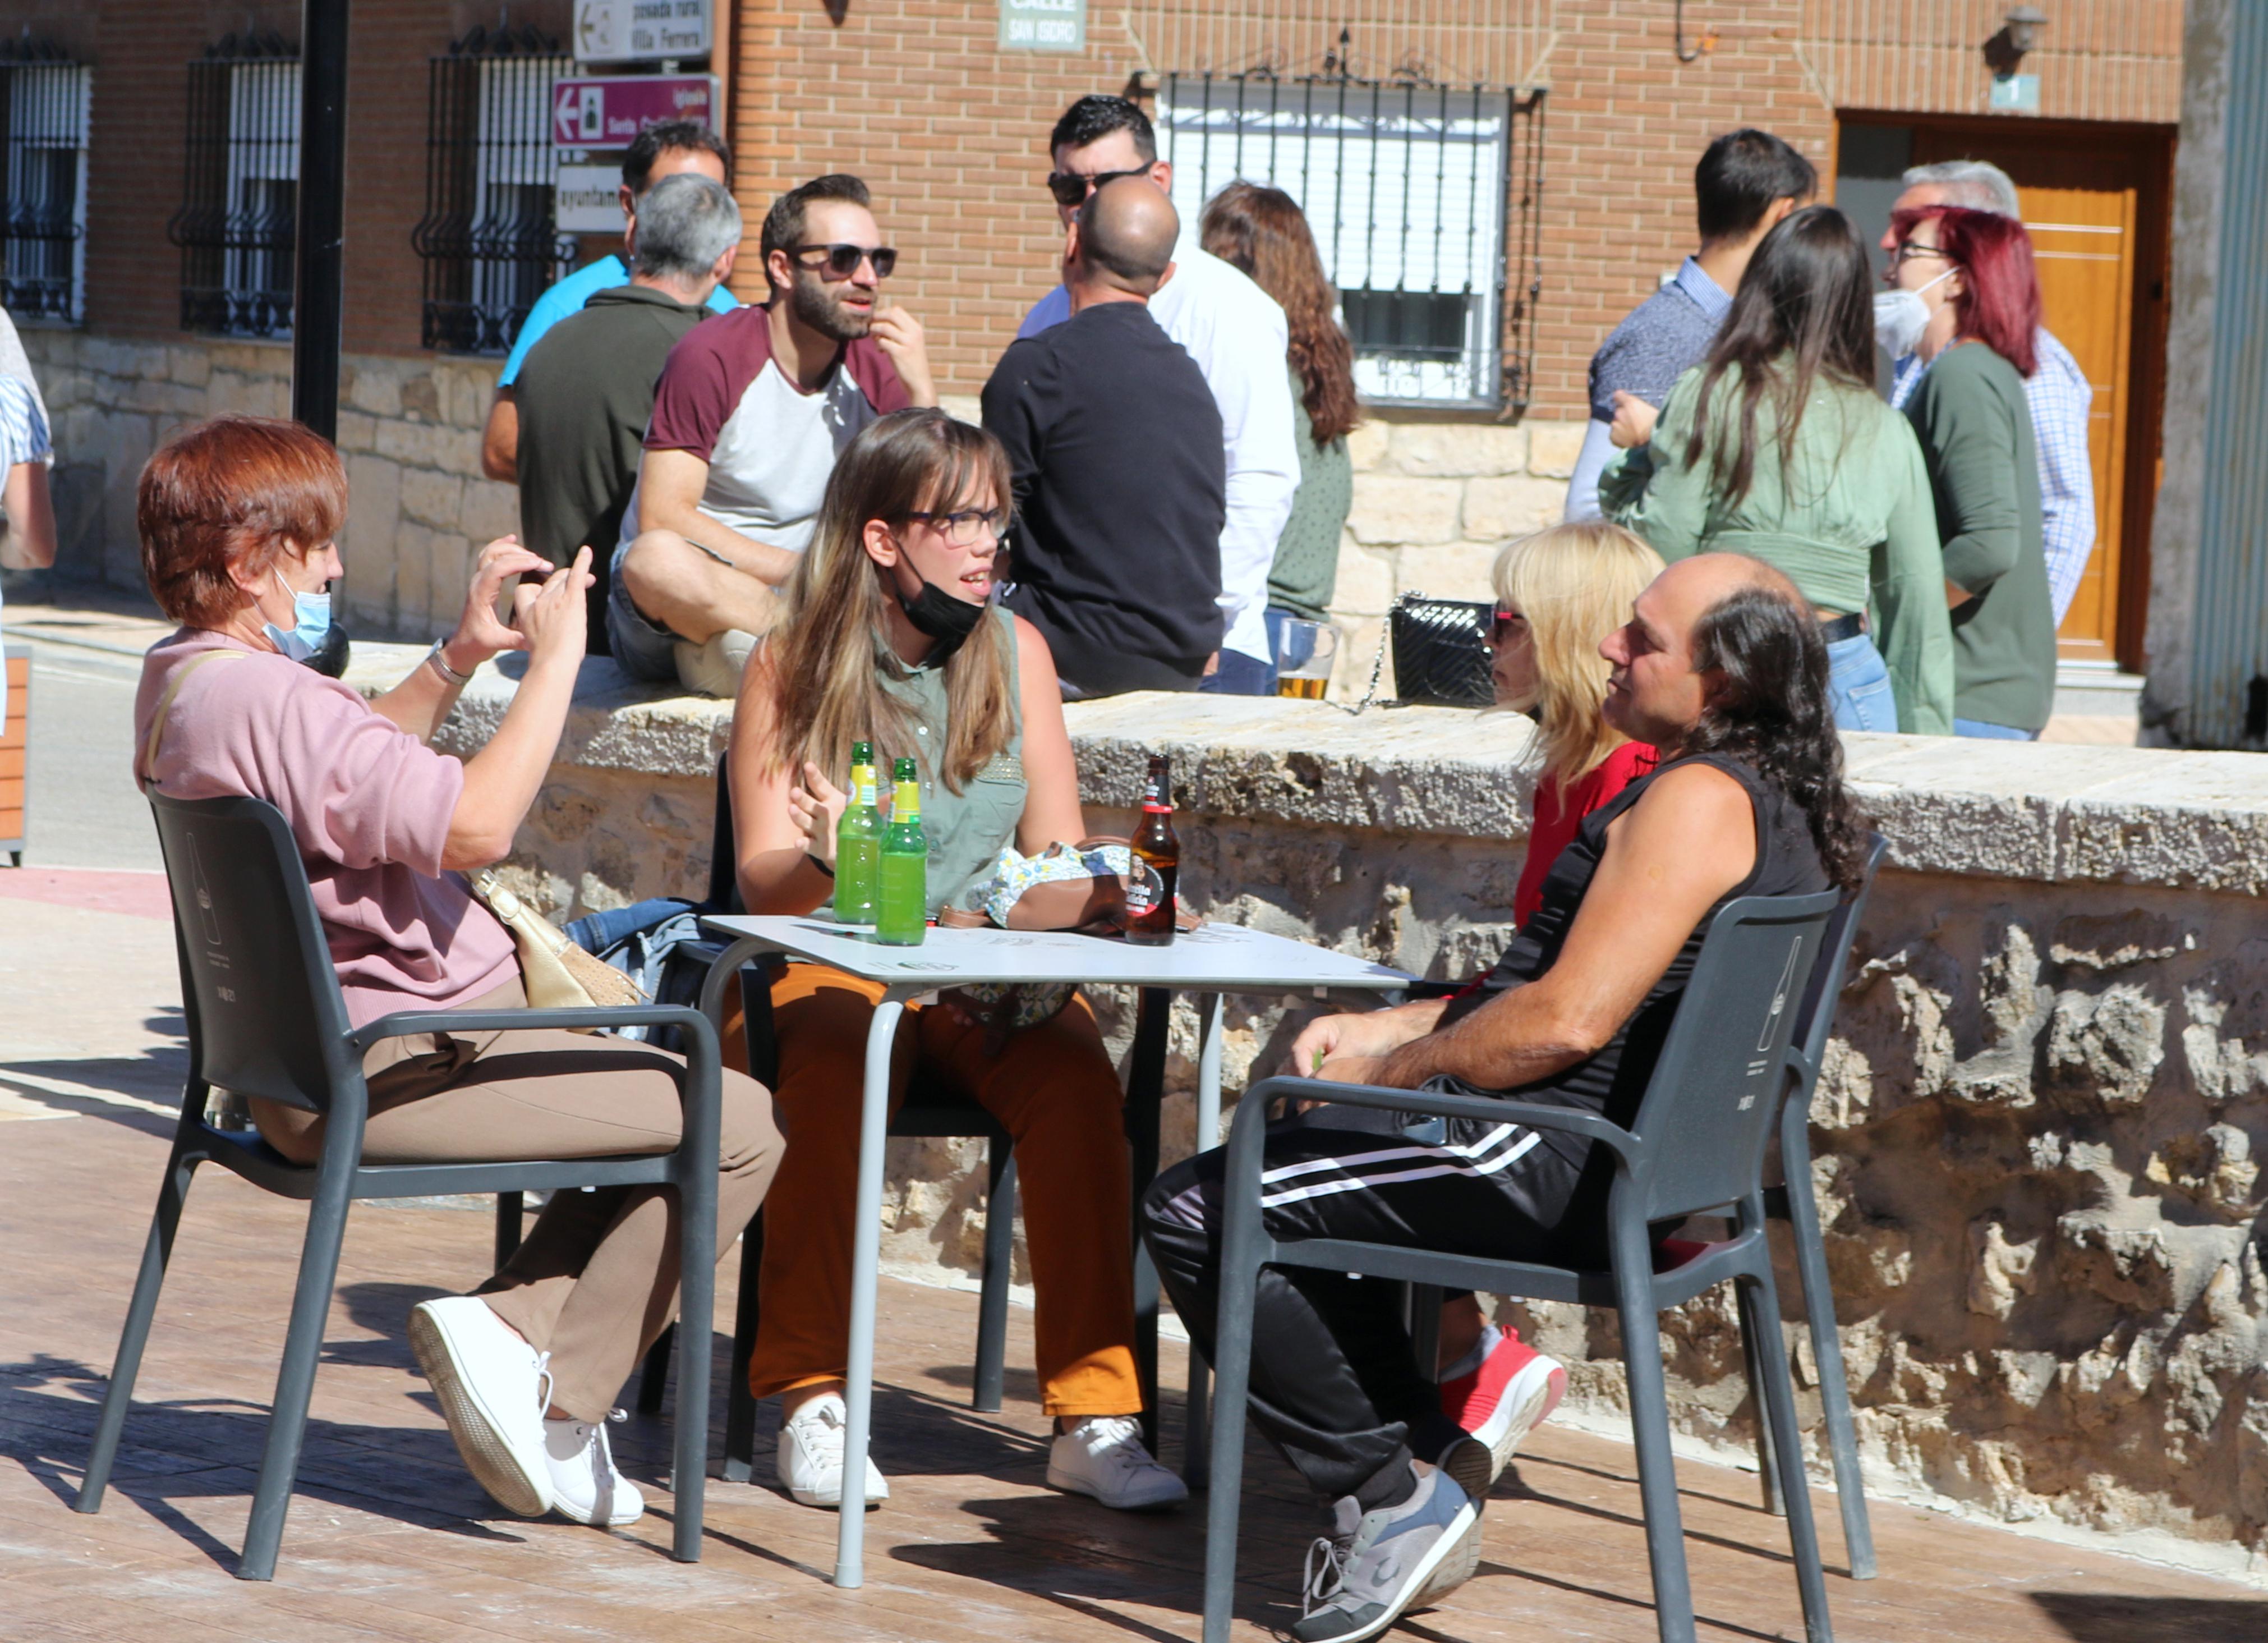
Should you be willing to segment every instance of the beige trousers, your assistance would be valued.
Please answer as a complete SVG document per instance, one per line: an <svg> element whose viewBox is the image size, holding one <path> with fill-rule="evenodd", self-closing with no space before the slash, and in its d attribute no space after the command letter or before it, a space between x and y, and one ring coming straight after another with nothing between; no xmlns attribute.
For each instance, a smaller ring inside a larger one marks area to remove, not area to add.
<svg viewBox="0 0 2268 1643"><path fill-rule="evenodd" d="M635 1043L545 1029L382 1041L364 1058L370 1101L363 1156L370 1163L425 1163L630 1155L668 1152L680 1142L679 1057ZM660 1186L556 1192L514 1256L478 1290L496 1313L549 1358L553 1405L580 1419L602 1420L633 1368L675 1315L680 1254L675 1195ZM769 1092L743 1073L723 1072L717 1247L721 1257L760 1206L783 1150ZM314 1114L257 1100L250 1103L259 1132L286 1158L310 1164L319 1156L323 1120ZM525 1005L517 979L466 1006L490 1010Z"/></svg>

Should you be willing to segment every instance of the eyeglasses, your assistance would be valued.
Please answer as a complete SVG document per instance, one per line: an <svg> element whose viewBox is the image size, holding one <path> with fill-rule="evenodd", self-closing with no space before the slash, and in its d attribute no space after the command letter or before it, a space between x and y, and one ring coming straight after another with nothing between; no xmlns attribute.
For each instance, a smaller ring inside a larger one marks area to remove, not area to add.
<svg viewBox="0 0 2268 1643"><path fill-rule="evenodd" d="M1523 614L1516 610L1497 608L1493 612L1487 637L1491 644L1503 644L1515 623L1523 630L1528 623Z"/></svg>
<svg viewBox="0 0 2268 1643"><path fill-rule="evenodd" d="M1943 248L1910 241L1899 244L1891 254L1892 265L1901 265L1909 261L1925 258L1945 258L1948 255Z"/></svg>
<svg viewBox="0 0 2268 1643"><path fill-rule="evenodd" d="M1108 182L1123 178L1148 175L1152 166L1145 165L1135 168L1104 172L1089 176L1072 173L1050 173L1046 179L1046 187L1057 203L1066 208L1081 206L1094 190Z"/></svg>
<svg viewBox="0 0 2268 1643"><path fill-rule="evenodd" d="M1006 509L968 509L948 512L917 512L906 517L929 524L944 536L948 545L960 548L973 547L986 537L997 542L1009 518Z"/></svg>
<svg viewBox="0 0 2268 1643"><path fill-rule="evenodd" d="M839 280L853 276L862 262L871 261L878 279L889 277L894 270L898 253L892 247L868 247L845 242L820 245L800 245L787 248L791 258L799 259L812 253L824 254L824 273Z"/></svg>

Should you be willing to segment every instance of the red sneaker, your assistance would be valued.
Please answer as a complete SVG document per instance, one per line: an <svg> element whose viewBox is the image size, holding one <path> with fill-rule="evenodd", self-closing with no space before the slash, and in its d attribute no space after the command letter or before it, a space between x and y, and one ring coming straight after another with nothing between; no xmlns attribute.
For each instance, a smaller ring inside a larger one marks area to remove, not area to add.
<svg viewBox="0 0 2268 1643"><path fill-rule="evenodd" d="M1442 1411L1490 1452L1488 1483L1492 1485L1528 1434L1549 1418L1565 1393L1565 1367L1526 1345L1515 1332L1507 1329L1476 1371L1440 1384Z"/></svg>

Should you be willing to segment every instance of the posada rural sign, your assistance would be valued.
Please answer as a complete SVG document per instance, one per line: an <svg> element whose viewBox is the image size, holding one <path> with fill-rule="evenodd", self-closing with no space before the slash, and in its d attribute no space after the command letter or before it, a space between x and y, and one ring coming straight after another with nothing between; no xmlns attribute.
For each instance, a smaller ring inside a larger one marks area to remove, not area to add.
<svg viewBox="0 0 2268 1643"><path fill-rule="evenodd" d="M627 148L645 125L665 120L693 118L714 128L718 82L710 75L561 78L555 84L552 139L556 147L576 149Z"/></svg>
<svg viewBox="0 0 2268 1643"><path fill-rule="evenodd" d="M577 0L573 35L575 57L583 62L617 62L701 56L711 52L713 0Z"/></svg>

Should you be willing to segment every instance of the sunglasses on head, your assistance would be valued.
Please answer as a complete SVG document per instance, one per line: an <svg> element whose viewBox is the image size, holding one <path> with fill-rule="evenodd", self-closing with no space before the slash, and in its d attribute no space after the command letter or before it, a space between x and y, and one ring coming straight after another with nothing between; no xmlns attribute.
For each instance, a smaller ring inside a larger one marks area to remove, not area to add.
<svg viewBox="0 0 2268 1643"><path fill-rule="evenodd" d="M895 268L897 254L893 247L869 247L846 243L798 245L788 249L792 259L799 260L810 254L823 254L825 260L823 265L824 273L838 280L854 276L862 261L872 261L877 278L889 278Z"/></svg>
<svg viewBox="0 0 2268 1643"><path fill-rule="evenodd" d="M1063 207L1080 206L1094 189L1114 180L1147 175L1151 168L1147 164L1132 169L1110 171L1087 175L1071 173L1050 173L1046 179L1046 186L1053 197Z"/></svg>

